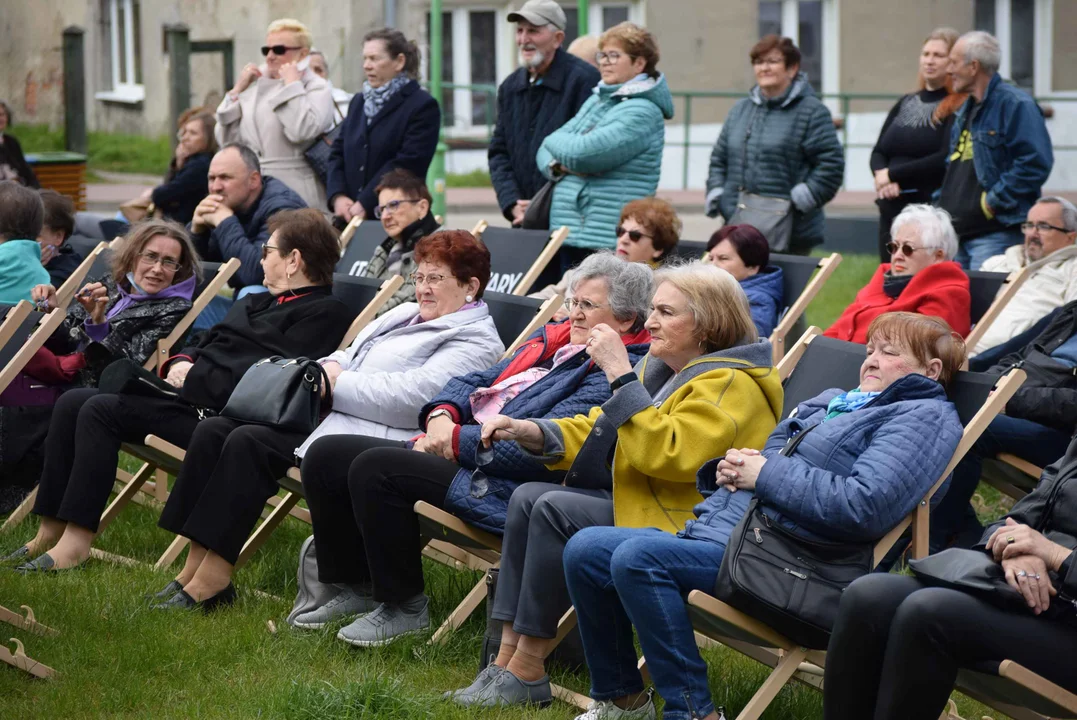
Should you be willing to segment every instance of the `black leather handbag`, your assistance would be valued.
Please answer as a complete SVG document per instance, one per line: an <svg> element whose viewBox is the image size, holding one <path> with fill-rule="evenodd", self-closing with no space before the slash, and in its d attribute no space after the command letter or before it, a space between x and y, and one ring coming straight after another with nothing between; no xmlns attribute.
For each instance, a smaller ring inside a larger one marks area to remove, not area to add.
<svg viewBox="0 0 1077 720"><path fill-rule="evenodd" d="M275 356L258 361L246 371L220 414L241 422L273 426L285 430L308 434L313 432L319 421L322 405L322 387L326 390L325 407L331 407L331 386L324 369L318 362L306 358L288 359Z"/></svg>
<svg viewBox="0 0 1077 720"><path fill-rule="evenodd" d="M325 184L327 180L329 160L333 144L342 132L344 119L334 101L334 111L340 116L340 120L332 129L316 138L304 151L305 158L320 180Z"/></svg>
<svg viewBox="0 0 1077 720"><path fill-rule="evenodd" d="M534 229L549 230L551 221L550 217L555 186L560 180L562 176L555 176L555 178L546 182L535 194L527 208L521 222L521 229Z"/></svg>
<svg viewBox="0 0 1077 720"><path fill-rule="evenodd" d="M758 499L753 499L745 516L733 531L716 582L716 598L766 624L799 645L813 649L826 649L837 613L842 592L854 580L872 571L874 544L860 543L854 544L807 540L794 535L765 514ZM791 438L780 454L791 455L812 426Z"/></svg>

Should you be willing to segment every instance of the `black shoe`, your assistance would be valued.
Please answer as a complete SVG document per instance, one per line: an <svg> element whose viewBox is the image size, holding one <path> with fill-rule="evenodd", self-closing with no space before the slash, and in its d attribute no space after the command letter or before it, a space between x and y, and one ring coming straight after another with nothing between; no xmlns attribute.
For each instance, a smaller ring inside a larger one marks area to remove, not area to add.
<svg viewBox="0 0 1077 720"><path fill-rule="evenodd" d="M143 597L148 601L164 601L169 599L178 592L183 590L183 586L179 581L174 579L169 583L159 592L147 594Z"/></svg>
<svg viewBox="0 0 1077 720"><path fill-rule="evenodd" d="M24 545L10 554L0 559L0 564L8 565L9 564L22 564L30 560L30 552L28 546Z"/></svg>
<svg viewBox="0 0 1077 720"><path fill-rule="evenodd" d="M208 613L220 608L234 604L237 594L234 586L231 582L226 588L215 595L202 601L197 601L185 591L181 589L165 602L152 606L152 609L163 610L185 610L200 609L204 612Z"/></svg>
<svg viewBox="0 0 1077 720"><path fill-rule="evenodd" d="M43 572L54 571L55 560L47 553L44 553L36 558L15 567L14 571L19 573L26 574L34 572Z"/></svg>

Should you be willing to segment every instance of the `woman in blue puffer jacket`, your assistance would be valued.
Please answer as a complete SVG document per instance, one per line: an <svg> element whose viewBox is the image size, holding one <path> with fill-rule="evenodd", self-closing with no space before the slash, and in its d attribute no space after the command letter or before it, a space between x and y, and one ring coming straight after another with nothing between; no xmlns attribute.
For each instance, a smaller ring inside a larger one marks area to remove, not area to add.
<svg viewBox="0 0 1077 720"><path fill-rule="evenodd" d="M696 484L705 499L694 510L696 517L676 537L656 529L588 528L575 534L565 549L565 572L592 678L591 698L633 711L622 717L655 717L636 666L631 626L635 624L654 684L666 702L664 717L677 720L715 717L705 664L698 652L684 599L691 590L713 591L729 538L754 497L772 520L802 538L847 543L869 543L881 538L910 513L942 473L962 438L962 424L943 387L961 367L965 357L965 344L942 319L910 313L889 313L873 321L859 387L848 392L833 389L799 405L793 416L776 426L762 450L732 450L702 466ZM778 454L791 438L803 433L803 439L789 455Z"/></svg>
<svg viewBox="0 0 1077 720"><path fill-rule="evenodd" d="M550 227L568 226L570 232L560 253L562 273L597 249L612 249L616 243L615 229L623 206L629 201L653 195L658 187L664 143L664 120L673 118L673 100L664 76L655 69L660 56L653 34L627 21L608 30L599 38L598 62L602 80L576 115L560 129L546 137L537 154L537 166L550 179L561 177L554 190L550 215Z"/></svg>
<svg viewBox="0 0 1077 720"><path fill-rule="evenodd" d="M783 272L780 267L769 265L770 253L766 237L753 226L745 224L723 226L713 234L707 244L707 253L704 260L724 269L737 279L748 298L751 315L760 337L769 337L777 324L785 306Z"/></svg>

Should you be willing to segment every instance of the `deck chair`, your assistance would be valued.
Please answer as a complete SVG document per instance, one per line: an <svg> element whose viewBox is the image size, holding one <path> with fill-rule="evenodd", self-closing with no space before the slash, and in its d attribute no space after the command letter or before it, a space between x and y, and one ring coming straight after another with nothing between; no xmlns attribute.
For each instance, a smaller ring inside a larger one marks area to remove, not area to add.
<svg viewBox="0 0 1077 720"><path fill-rule="evenodd" d="M54 309L47 313L37 312L29 301L22 300L15 307L8 310L0 327L0 394L4 391L23 369L37 351L61 324L66 316L63 310Z"/></svg>
<svg viewBox="0 0 1077 720"><path fill-rule="evenodd" d="M375 250L387 237L385 230L378 221L364 221L354 218L341 235L342 255L336 266L336 273L346 275L357 276L361 274L370 260Z"/></svg>
<svg viewBox="0 0 1077 720"><path fill-rule="evenodd" d="M67 279L57 288L56 297L57 307L63 310L67 308L76 293L86 278L90 276L91 269L100 268L98 258L105 254L107 259L109 246L107 242L102 241L92 250L88 254ZM101 275L100 271L95 277Z"/></svg>
<svg viewBox="0 0 1077 720"><path fill-rule="evenodd" d="M337 349L346 349L364 327L370 323L381 308L403 284L403 277L396 275L384 281L363 277L352 277L338 273L334 275L333 294L358 313ZM283 497L273 496L266 502L270 509L242 549L235 567L241 567L261 547L271 534L289 514L310 524L309 511L296 506L303 496L299 468L292 468L278 482L285 492ZM147 463L154 462L173 475L177 474L185 456L185 450L154 435L147 435L144 445L131 449ZM172 564L189 542L184 536L177 536L157 561L154 567L163 568Z"/></svg>
<svg viewBox="0 0 1077 720"><path fill-rule="evenodd" d="M784 685L795 678L817 687L821 685L821 669L825 664L825 651L800 647L763 623L697 589L688 595L689 614L698 633L775 668L738 716L738 720L754 720L759 717ZM1013 370L1001 379L978 373L960 373L953 381L949 394L965 427L959 446L941 476L912 512L875 545L874 564L879 563L910 526L912 530L912 553L915 558L927 555L929 504L932 496L986 427L1024 380L1024 371ZM832 371L851 372L853 354L863 357L863 349L853 344L817 337L818 328L811 328L789 355L794 364L788 379L804 390L838 385L851 387L859 377L841 377Z"/></svg>
<svg viewBox="0 0 1077 720"><path fill-rule="evenodd" d="M780 315L780 320L768 339L772 342L774 363L780 361L785 354L788 337L804 314L807 308L842 261L842 256L838 253L832 253L828 256L820 258L771 253L769 263L783 269L783 295L786 306Z"/></svg>
<svg viewBox="0 0 1077 720"><path fill-rule="evenodd" d="M569 234L568 228L564 226L551 231L543 230L527 230L515 228L490 227L485 221L481 221L472 232L489 248L491 259L491 276L487 290L516 295L526 295L540 275L554 257Z"/></svg>
<svg viewBox="0 0 1077 720"><path fill-rule="evenodd" d="M1020 499L1033 490L1038 483L1043 469L1015 455L1007 453L1001 453L993 458L984 458L981 481L995 488L1004 494L1016 500Z"/></svg>
<svg viewBox="0 0 1077 720"><path fill-rule="evenodd" d="M970 350L978 343L994 321L1016 294L1030 274L1030 269L1026 267L1008 274L982 271L966 271L969 277L971 302L970 311L972 330L966 338L966 344Z"/></svg>
<svg viewBox="0 0 1077 720"><path fill-rule="evenodd" d="M1052 718L1077 718L1077 695L1051 682L1011 660L1006 659L999 663L982 663L972 669L960 669L955 688L985 705L991 706L1017 720L1048 720Z"/></svg>

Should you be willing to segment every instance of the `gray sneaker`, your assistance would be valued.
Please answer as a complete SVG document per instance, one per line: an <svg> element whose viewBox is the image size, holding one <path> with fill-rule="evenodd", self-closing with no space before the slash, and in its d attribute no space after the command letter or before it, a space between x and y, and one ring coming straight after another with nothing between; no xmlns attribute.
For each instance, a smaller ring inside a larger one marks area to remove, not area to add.
<svg viewBox="0 0 1077 720"><path fill-rule="evenodd" d="M378 647L386 645L402 636L421 632L429 628L429 602L417 613L407 613L397 605L382 603L373 611L361 617L338 632L337 638L355 646L364 647Z"/></svg>
<svg viewBox="0 0 1077 720"><path fill-rule="evenodd" d="M647 704L632 710L625 710L618 707L611 701L592 701L586 712L576 717L575 720L656 720L656 710L652 697L648 697Z"/></svg>
<svg viewBox="0 0 1077 720"><path fill-rule="evenodd" d="M325 604L311 611L297 615L291 622L294 627L305 629L319 629L337 619L371 612L377 605L372 596L359 594L350 588L345 588Z"/></svg>
<svg viewBox="0 0 1077 720"><path fill-rule="evenodd" d="M484 688L488 683L494 679L501 668L492 662L488 666L482 669L471 684L465 688L446 692L442 695L443 699L456 699L471 696Z"/></svg>
<svg viewBox="0 0 1077 720"><path fill-rule="evenodd" d="M487 684L472 695L458 695L452 699L457 703L465 706L488 707L534 705L544 707L552 704L552 692L548 675L535 682L522 681L506 669L496 668L496 674Z"/></svg>

